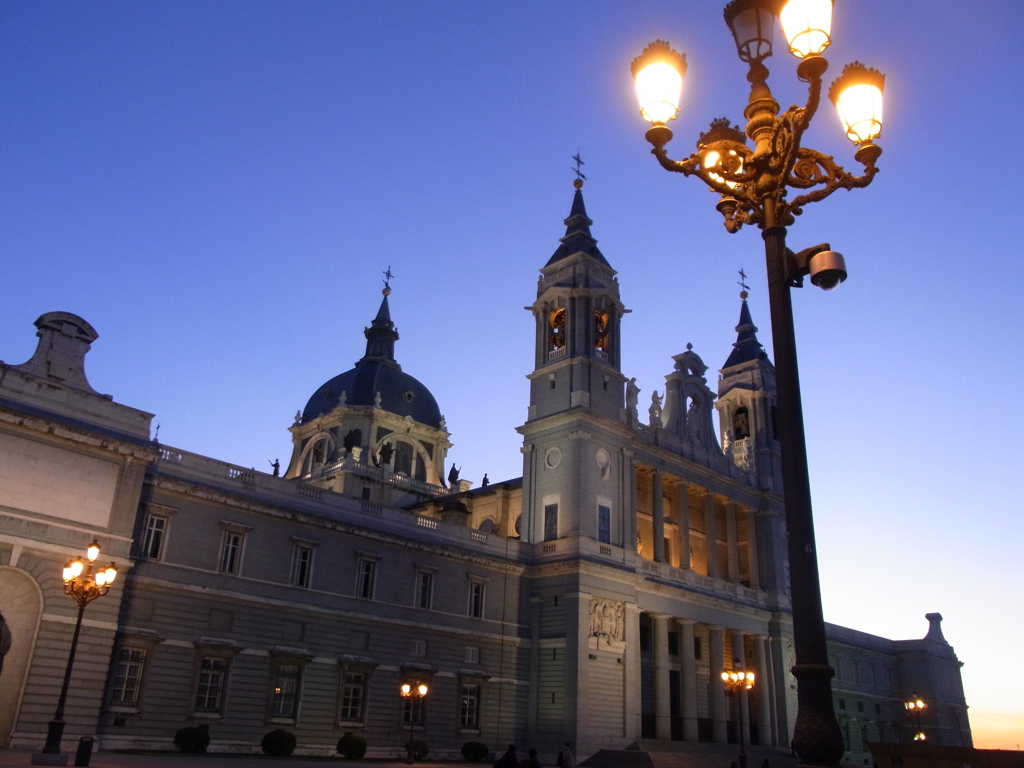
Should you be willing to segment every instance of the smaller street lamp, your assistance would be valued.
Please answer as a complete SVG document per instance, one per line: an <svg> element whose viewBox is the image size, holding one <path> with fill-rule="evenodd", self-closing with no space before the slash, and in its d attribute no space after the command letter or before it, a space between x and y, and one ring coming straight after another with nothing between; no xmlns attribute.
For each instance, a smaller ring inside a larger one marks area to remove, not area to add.
<svg viewBox="0 0 1024 768"><path fill-rule="evenodd" d="M753 687L755 683L755 674L751 672L740 671L722 671L721 676L726 694L737 698L739 717L740 744L739 763L739 768L747 768L747 757L745 749L745 724L743 716L743 701L740 697Z"/></svg>
<svg viewBox="0 0 1024 768"><path fill-rule="evenodd" d="M87 548L85 564L81 558L70 561L63 569L64 592L78 603L78 612L61 691L53 719L49 722L46 742L42 750L42 754L60 754L60 746L65 724L64 713L71 676L85 608L89 602L107 594L117 574L117 567L112 561L108 567L94 566L100 552L98 541L94 540Z"/></svg>
<svg viewBox="0 0 1024 768"><path fill-rule="evenodd" d="M411 683L407 682L400 685L400 694L408 707L413 708L426 697L429 691L428 685L420 681L416 681ZM411 735L405 746L407 751L406 764L413 764L415 760L415 747L414 740Z"/></svg>
<svg viewBox="0 0 1024 768"><path fill-rule="evenodd" d="M921 716L927 708L927 703L919 697L917 693L913 692L908 700L904 704L905 708L909 714L914 716L916 725L916 729L913 737L913 741L918 742L922 742L926 741L926 735L921 727Z"/></svg>

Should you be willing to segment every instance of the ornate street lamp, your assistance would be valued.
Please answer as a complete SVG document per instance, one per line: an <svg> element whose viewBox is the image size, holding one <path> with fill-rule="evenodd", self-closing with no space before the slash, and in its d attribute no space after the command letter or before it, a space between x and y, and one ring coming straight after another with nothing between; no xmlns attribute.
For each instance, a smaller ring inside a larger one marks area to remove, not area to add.
<svg viewBox="0 0 1024 768"><path fill-rule="evenodd" d="M916 729L913 735L913 741L918 742L926 741L926 735L921 727L921 717L927 708L927 703L923 700L914 692L904 704L906 710L910 714L915 717Z"/></svg>
<svg viewBox="0 0 1024 768"><path fill-rule="evenodd" d="M46 743L42 750L43 754L59 754L65 724L64 711L85 608L89 602L107 594L117 574L116 564L112 563L106 567L93 567L101 548L96 540L87 549L86 564L80 558L69 562L63 569L64 592L78 603L78 612L59 700L53 718L49 723Z"/></svg>
<svg viewBox="0 0 1024 768"><path fill-rule="evenodd" d="M849 65L828 91L848 136L857 147L855 159L865 167L862 176L846 172L830 155L800 145L803 135L817 111L828 63L821 55L831 42L832 0L732 0L724 11L740 59L748 63L749 99L744 111L745 129L731 125L728 119L715 120L697 142L697 151L681 161L670 160L665 149L673 134L667 124L677 116L686 59L660 39L647 48L632 64L642 116L652 124L646 135L662 168L698 178L719 195L717 207L729 232L737 232L744 224L760 227L765 244L778 394L779 424L791 580L798 703L794 748L807 765L835 765L843 757L844 741L835 716L821 602L790 290L802 286L804 275L822 289L831 290L847 278L844 258L824 244L795 253L786 248L786 229L808 204L822 200L838 190L865 187L873 180L881 150L874 142L881 133L883 75L858 63ZM796 75L809 85L807 103L781 112L767 84L769 72L763 61L772 55L773 25L779 17L790 52L800 59ZM675 76L649 73L652 66L674 68Z"/></svg>
<svg viewBox="0 0 1024 768"><path fill-rule="evenodd" d="M409 707L414 707L426 697L429 691L428 685L420 681L416 681L411 683L407 682L400 685L400 694ZM406 763L412 765L415 761L415 752L416 746L411 734L405 746L407 752Z"/></svg>
<svg viewBox="0 0 1024 768"><path fill-rule="evenodd" d="M740 671L723 671L721 675L726 694L730 696L735 696L739 713L739 735L740 741L739 768L747 768L747 757L745 749L745 723L743 715L743 706L744 700L741 696L745 697L747 691L754 687L755 681L755 674L751 672Z"/></svg>

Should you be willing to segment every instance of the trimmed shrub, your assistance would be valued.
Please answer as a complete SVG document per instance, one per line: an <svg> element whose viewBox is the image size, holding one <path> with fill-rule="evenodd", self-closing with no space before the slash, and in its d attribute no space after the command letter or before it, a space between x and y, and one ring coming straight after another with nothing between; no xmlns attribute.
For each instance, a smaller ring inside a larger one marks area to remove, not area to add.
<svg viewBox="0 0 1024 768"><path fill-rule="evenodd" d="M414 760L421 760L425 759L429 752L429 746L425 741L418 739L410 739L405 745L406 752L411 752Z"/></svg>
<svg viewBox="0 0 1024 768"><path fill-rule="evenodd" d="M337 752L347 759L358 760L362 758L365 754L367 749L367 741L363 736L351 733L346 733L339 741L337 745Z"/></svg>
<svg viewBox="0 0 1024 768"><path fill-rule="evenodd" d="M176 732L174 739L174 745L180 752L191 754L198 754L205 753L210 741L209 731L208 726L204 725L183 727Z"/></svg>
<svg viewBox="0 0 1024 768"><path fill-rule="evenodd" d="M266 754L277 757L281 757L291 755L295 748L297 743L296 735L284 729L276 729L267 733L263 738L261 742L261 749Z"/></svg>
<svg viewBox="0 0 1024 768"><path fill-rule="evenodd" d="M461 753L464 759L468 762L480 762L486 759L490 751L486 744L476 741L469 741L464 744L461 749Z"/></svg>

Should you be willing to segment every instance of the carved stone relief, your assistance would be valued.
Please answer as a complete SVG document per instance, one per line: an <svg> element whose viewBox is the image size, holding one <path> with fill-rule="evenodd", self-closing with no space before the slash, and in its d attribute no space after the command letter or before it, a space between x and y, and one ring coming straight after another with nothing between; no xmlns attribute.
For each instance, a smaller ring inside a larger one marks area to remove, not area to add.
<svg viewBox="0 0 1024 768"><path fill-rule="evenodd" d="M591 601L590 614L590 633L592 637L604 638L608 642L624 640L624 628L625 608L624 603L600 598L596 598Z"/></svg>

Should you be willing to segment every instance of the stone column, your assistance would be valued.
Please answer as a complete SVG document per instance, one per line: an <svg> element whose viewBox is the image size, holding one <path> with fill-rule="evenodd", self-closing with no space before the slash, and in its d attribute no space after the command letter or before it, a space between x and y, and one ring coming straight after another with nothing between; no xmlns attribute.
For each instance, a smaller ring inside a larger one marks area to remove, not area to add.
<svg viewBox="0 0 1024 768"><path fill-rule="evenodd" d="M656 739L671 739L670 699L668 633L669 617L662 614L654 614L652 619L654 666L654 681L656 728Z"/></svg>
<svg viewBox="0 0 1024 768"><path fill-rule="evenodd" d="M711 577L718 577L717 531L715 510L714 495L708 488L704 491L705 513L705 533L707 544L707 575Z"/></svg>
<svg viewBox="0 0 1024 768"><path fill-rule="evenodd" d="M636 464L633 452L627 448L622 448L623 469L622 508L621 518L622 524L622 546L629 552L635 554L637 550L637 515L636 492L637 487Z"/></svg>
<svg viewBox="0 0 1024 768"><path fill-rule="evenodd" d="M528 716L528 732L531 736L537 733L537 724L539 705L539 687L541 620L542 612L542 597L534 596L531 600L531 650L530 689Z"/></svg>
<svg viewBox="0 0 1024 768"><path fill-rule="evenodd" d="M757 518L755 509L751 507L746 509L747 525L747 539L748 567L750 588L756 590L760 588L758 554L758 544L756 526Z"/></svg>
<svg viewBox="0 0 1024 768"><path fill-rule="evenodd" d="M579 743L589 721L591 708L597 703L592 700L588 676L591 594L578 592L566 594L566 630L565 693L566 701L563 730L566 738L572 741L575 745Z"/></svg>
<svg viewBox="0 0 1024 768"><path fill-rule="evenodd" d="M749 703L750 691L742 690L738 695L737 708L738 718L737 729L746 728L742 736L745 743L750 744L749 733L750 716ZM746 665L744 635L743 631L733 631L732 635L733 653L733 670L738 671L746 671ZM756 684L756 672L755 674L755 686Z"/></svg>
<svg viewBox="0 0 1024 768"><path fill-rule="evenodd" d="M623 654L625 699L624 704L625 731L624 736L628 741L642 738L641 660L640 645L640 611L636 604L627 602L625 606L624 627L624 637L626 646Z"/></svg>
<svg viewBox="0 0 1024 768"><path fill-rule="evenodd" d="M688 484L681 482L678 491L677 504L679 512L678 519L679 526L680 568L690 569L691 565L690 513L689 508L689 499Z"/></svg>
<svg viewBox="0 0 1024 768"><path fill-rule="evenodd" d="M738 531L736 515L736 506L734 502L730 500L726 503L726 529L728 560L728 577L731 582L738 584L740 580L740 573Z"/></svg>
<svg viewBox="0 0 1024 768"><path fill-rule="evenodd" d="M771 676L768 668L765 644L767 640L766 636L759 635L754 638L753 644L755 655L756 675L755 688L758 716L758 738L760 746L774 746L772 735L770 705L771 700L770 689Z"/></svg>
<svg viewBox="0 0 1024 768"><path fill-rule="evenodd" d="M710 702L713 736L713 741L717 743L727 743L727 711L725 690L721 678L721 674L724 669L724 628L712 626L709 633L709 666Z"/></svg>
<svg viewBox="0 0 1024 768"><path fill-rule="evenodd" d="M653 550L655 562L666 562L665 551L663 489L662 475L660 469L654 469L652 473L652 508L654 544Z"/></svg>
<svg viewBox="0 0 1024 768"><path fill-rule="evenodd" d="M679 619L681 642L680 651L681 673L681 708L683 720L683 740L698 742L697 670L694 639L695 621L687 619Z"/></svg>

